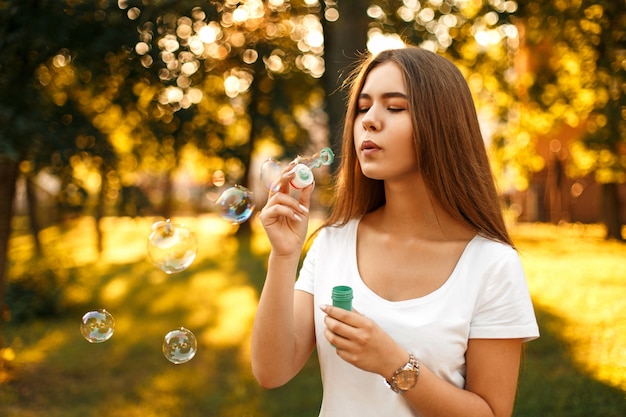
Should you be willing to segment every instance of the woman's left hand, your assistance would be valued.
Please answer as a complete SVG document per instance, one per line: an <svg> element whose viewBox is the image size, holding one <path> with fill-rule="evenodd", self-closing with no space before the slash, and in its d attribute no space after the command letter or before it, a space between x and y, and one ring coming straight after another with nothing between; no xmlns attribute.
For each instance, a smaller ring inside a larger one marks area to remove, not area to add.
<svg viewBox="0 0 626 417"><path fill-rule="evenodd" d="M400 346L379 326L372 320L355 310L349 311L336 307L326 305L321 307L326 314L324 321L326 326L325 337L335 348L338 356L355 366L365 371L377 373L388 379L401 364L406 362L409 353Z"/></svg>

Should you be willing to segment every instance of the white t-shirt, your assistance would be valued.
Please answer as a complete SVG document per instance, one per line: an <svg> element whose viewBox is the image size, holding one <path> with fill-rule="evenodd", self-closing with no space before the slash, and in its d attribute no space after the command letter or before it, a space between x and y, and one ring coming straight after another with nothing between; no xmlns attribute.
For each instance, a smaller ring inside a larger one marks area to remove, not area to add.
<svg viewBox="0 0 626 417"><path fill-rule="evenodd" d="M465 387L465 354L469 338L521 338L528 341L539 337L538 327L524 274L518 254L512 247L476 235L468 244L448 280L437 290L420 298L394 302L381 298L365 285L359 275L356 256L356 239L359 220L353 220L344 226L323 228L315 239L304 260L295 288L314 295L316 341L323 386L323 398L319 417L419 416L402 397L387 387L380 375L364 371L342 360L324 337L323 312L316 307L322 304L332 304L331 295L333 286L344 285L352 287L354 295L353 308L373 320L397 342L437 375L459 387Z"/></svg>

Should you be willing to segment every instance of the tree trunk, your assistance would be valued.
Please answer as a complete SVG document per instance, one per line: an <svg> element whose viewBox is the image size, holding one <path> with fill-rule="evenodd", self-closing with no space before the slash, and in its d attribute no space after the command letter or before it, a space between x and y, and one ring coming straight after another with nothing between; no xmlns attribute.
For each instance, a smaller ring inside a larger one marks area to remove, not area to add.
<svg viewBox="0 0 626 417"><path fill-rule="evenodd" d="M173 211L172 207L173 205L173 185L172 170L169 170L166 174L164 179L163 194L163 198L161 206L161 214L164 218L169 219L171 218Z"/></svg>
<svg viewBox="0 0 626 417"><path fill-rule="evenodd" d="M602 218L606 228L606 238L609 239L625 240L621 232L622 225L623 223L620 218L621 208L621 204L618 192L618 184L616 183L601 184L601 202Z"/></svg>
<svg viewBox="0 0 626 417"><path fill-rule="evenodd" d="M7 283L8 255L8 247L11 230L11 222L13 214L13 204L16 188L16 182L18 175L18 161L6 158L0 157L0 351L4 345L2 326L6 316L5 303L5 298ZM0 368L3 366L0 362Z"/></svg>
<svg viewBox="0 0 626 417"><path fill-rule="evenodd" d="M97 248L99 258L101 258L104 250L103 234L102 225L102 220L104 213L105 196L107 184L107 170L103 166L100 170L101 180L100 189L98 195L98 200L95 207L94 218L96 230Z"/></svg>
<svg viewBox="0 0 626 417"><path fill-rule="evenodd" d="M341 148L343 129L343 125L346 109L346 98L347 92L341 90L342 84L352 69L360 53L366 52L367 46L367 33L369 19L366 14L367 6L366 2L353 0L349 2L345 1L336 2L339 10L339 19L334 22L329 22L323 19L325 39L325 72L323 81L325 91L330 135L329 140L332 148L335 152L339 152ZM337 167L340 158L336 158L333 166L333 170Z"/></svg>
<svg viewBox="0 0 626 417"><path fill-rule="evenodd" d="M262 79L260 78L264 71L260 68L262 61L258 60L256 64L255 72L259 78L256 77L249 90L249 101L248 105L250 121L250 127L248 140L246 149L241 151L242 161L244 167L244 171L241 185L245 187L249 188L252 183L250 170L252 162L252 155L256 146L257 137L261 135L262 129L258 122L260 104L262 92L259 87ZM236 233L238 237L247 236L251 233L251 226L249 221L240 223ZM255 209L259 210L260 206Z"/></svg>
<svg viewBox="0 0 626 417"><path fill-rule="evenodd" d="M30 225L30 229L32 234L35 251L36 256L42 256L42 251L41 242L39 238L39 232L41 231L41 227L38 216L37 211L38 206L35 188L34 178L30 175L26 177L25 185L28 210L28 214Z"/></svg>

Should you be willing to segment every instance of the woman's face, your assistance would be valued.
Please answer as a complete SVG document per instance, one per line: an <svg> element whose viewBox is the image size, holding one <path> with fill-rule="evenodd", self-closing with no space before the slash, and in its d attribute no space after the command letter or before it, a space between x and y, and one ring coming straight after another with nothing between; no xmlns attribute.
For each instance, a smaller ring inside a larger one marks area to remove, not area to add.
<svg viewBox="0 0 626 417"><path fill-rule="evenodd" d="M402 73L399 67L394 62L385 62L375 67L368 75L358 98L357 109L357 115L354 122L353 131L355 149L363 174L368 178L380 180L389 180L400 179L409 174L415 174L418 170L416 154L413 139L413 130L408 101L408 96Z"/></svg>

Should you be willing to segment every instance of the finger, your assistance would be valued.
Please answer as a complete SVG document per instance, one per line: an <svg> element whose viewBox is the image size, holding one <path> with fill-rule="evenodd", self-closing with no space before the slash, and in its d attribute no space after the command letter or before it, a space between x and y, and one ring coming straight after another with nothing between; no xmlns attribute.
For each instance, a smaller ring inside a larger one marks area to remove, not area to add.
<svg viewBox="0 0 626 417"><path fill-rule="evenodd" d="M277 204L270 206L266 206L262 211L261 215L262 219L269 220L279 220L280 218L284 218L288 220L292 219L299 222L303 221L305 215L301 211L294 208L290 206L282 204Z"/></svg>
<svg viewBox="0 0 626 417"><path fill-rule="evenodd" d="M280 191L281 183L280 178L279 178L273 182L272 183L269 188L269 195L270 197L274 194Z"/></svg>
<svg viewBox="0 0 626 417"><path fill-rule="evenodd" d="M362 313L354 308L352 308L352 311L355 313L359 314L360 316L365 318L366 317L365 314Z"/></svg>
<svg viewBox="0 0 626 417"><path fill-rule="evenodd" d="M347 338L351 331L357 328L346 320L338 317L327 314L324 318L324 322L327 328L331 330L334 333L340 335ZM349 314L350 313L344 310L345 313ZM335 310L341 310L340 308Z"/></svg>
<svg viewBox="0 0 626 417"><path fill-rule="evenodd" d="M331 305L321 305L319 308L329 316L333 318L341 321L345 321L349 316L351 312L341 308Z"/></svg>
<svg viewBox="0 0 626 417"><path fill-rule="evenodd" d="M292 196L285 193L280 192L271 196L266 207L270 207L280 205L290 208L293 212L301 217L307 217L309 212L308 207L303 204Z"/></svg>
<svg viewBox="0 0 626 417"><path fill-rule="evenodd" d="M272 183L269 188L269 195L270 197L275 194L280 192L285 193L289 193L289 184L295 175L295 163L291 162L283 171L279 177L274 181Z"/></svg>
<svg viewBox="0 0 626 417"><path fill-rule="evenodd" d="M300 194L299 199L300 206L306 208L307 213L310 207L312 194L315 187L315 182L304 188Z"/></svg>
<svg viewBox="0 0 626 417"><path fill-rule="evenodd" d="M342 336L334 332L328 328L325 328L324 335L328 342L338 351L347 348L349 344L349 340Z"/></svg>
<svg viewBox="0 0 626 417"><path fill-rule="evenodd" d="M337 307L330 305L325 305L320 307L328 316L344 324L353 328L357 328L362 327L367 323L368 318L364 315L358 311L353 308L350 312L342 308Z"/></svg>

